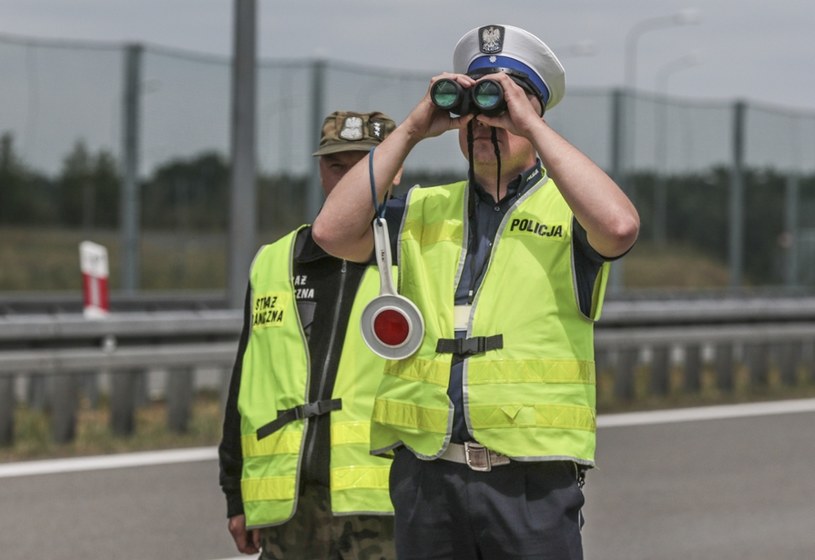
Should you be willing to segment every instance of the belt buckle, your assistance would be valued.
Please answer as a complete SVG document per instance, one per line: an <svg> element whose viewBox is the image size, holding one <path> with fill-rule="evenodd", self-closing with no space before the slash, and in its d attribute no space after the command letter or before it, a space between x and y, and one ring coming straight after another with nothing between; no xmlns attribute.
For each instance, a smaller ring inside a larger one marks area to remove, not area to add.
<svg viewBox="0 0 815 560"><path fill-rule="evenodd" d="M483 472L487 472L491 471L490 451L482 445L474 442L464 442L465 461L468 467L475 471Z"/></svg>

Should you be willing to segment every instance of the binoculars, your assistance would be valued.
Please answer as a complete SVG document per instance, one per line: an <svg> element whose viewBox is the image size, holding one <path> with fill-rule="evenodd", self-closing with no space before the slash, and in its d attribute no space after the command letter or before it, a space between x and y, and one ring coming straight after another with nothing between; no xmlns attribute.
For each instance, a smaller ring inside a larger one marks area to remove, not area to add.
<svg viewBox="0 0 815 560"><path fill-rule="evenodd" d="M503 87L495 80L484 80L477 83L471 88L466 89L454 80L445 78L437 81L433 84L430 94L433 105L457 115L464 115L472 113L494 116L503 112L506 108Z"/></svg>

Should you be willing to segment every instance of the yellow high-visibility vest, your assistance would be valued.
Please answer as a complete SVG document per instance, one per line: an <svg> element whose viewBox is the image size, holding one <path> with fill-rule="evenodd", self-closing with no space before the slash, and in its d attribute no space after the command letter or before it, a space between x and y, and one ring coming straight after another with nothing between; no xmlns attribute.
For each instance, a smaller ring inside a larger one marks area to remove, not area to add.
<svg viewBox="0 0 815 560"><path fill-rule="evenodd" d="M599 318L608 274L608 263L603 265L595 283L591 313L587 316L580 311L573 267L572 225L574 216L553 181L544 176L515 202L499 227L484 279L475 296L466 321L468 338L502 336L502 347L470 356L463 363L464 415L474 439L491 449L519 460L565 459L588 465L594 464L596 414L593 322ZM399 291L416 303L425 318L426 334L419 351L410 358L388 364L375 401L372 429L372 447L379 452L404 444L424 459L442 455L451 437L453 406L447 394L452 354L437 352L438 339L454 339L454 297L464 263L469 189L466 182L410 191L400 236Z"/></svg>
<svg viewBox="0 0 815 560"><path fill-rule="evenodd" d="M248 528L254 528L281 524L292 517L297 506L297 493L306 429L310 420L302 418L285 423L270 435L259 440L256 431L277 417L278 412L300 407L308 402L310 362L307 343L296 307L292 270L294 245L297 232L293 232L275 243L261 247L251 267L252 326L244 356L238 403L241 421L241 438L243 461L241 488ZM381 378L384 362L365 346L359 326L362 309L378 293L379 279L375 266L365 272L357 292L349 320L332 397L341 400L341 409L330 411L330 489L331 509L334 514L389 514L393 512L388 492L388 477L391 460L370 455L370 418L376 388Z"/></svg>

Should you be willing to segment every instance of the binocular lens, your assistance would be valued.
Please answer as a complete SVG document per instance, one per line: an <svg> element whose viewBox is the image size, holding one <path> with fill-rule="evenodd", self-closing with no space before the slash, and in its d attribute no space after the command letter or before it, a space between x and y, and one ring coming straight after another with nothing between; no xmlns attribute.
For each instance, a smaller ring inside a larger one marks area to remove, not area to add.
<svg viewBox="0 0 815 560"><path fill-rule="evenodd" d="M472 93L472 98L474 103L480 110L485 112L493 110L499 107L503 101L503 90L499 83L491 80L486 80L476 84Z"/></svg>
<svg viewBox="0 0 815 560"><path fill-rule="evenodd" d="M491 116L499 114L506 109L503 89L497 81L491 80L486 80L479 82L472 88L464 90L460 84L454 80L448 79L440 79L434 83L431 89L431 100L435 106L461 116L470 113L482 113Z"/></svg>
<svg viewBox="0 0 815 560"><path fill-rule="evenodd" d="M434 84L431 93L432 102L437 106L443 109L450 109L454 107L458 104L460 95L462 90L461 86L453 80L447 79L441 79Z"/></svg>

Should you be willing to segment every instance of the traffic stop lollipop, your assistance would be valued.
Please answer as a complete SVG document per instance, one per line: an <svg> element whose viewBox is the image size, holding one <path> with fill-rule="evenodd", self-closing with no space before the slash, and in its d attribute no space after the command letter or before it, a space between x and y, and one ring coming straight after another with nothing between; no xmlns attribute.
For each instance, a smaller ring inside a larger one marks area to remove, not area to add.
<svg viewBox="0 0 815 560"><path fill-rule="evenodd" d="M422 316L415 304L407 298L398 294L394 288L391 272L391 254L387 223L381 216L374 219L373 228L376 258L380 276L380 295L371 300L363 310L361 318L361 326L363 338L368 347L376 354L386 359L397 360L407 358L418 350L424 336L424 325Z"/></svg>

